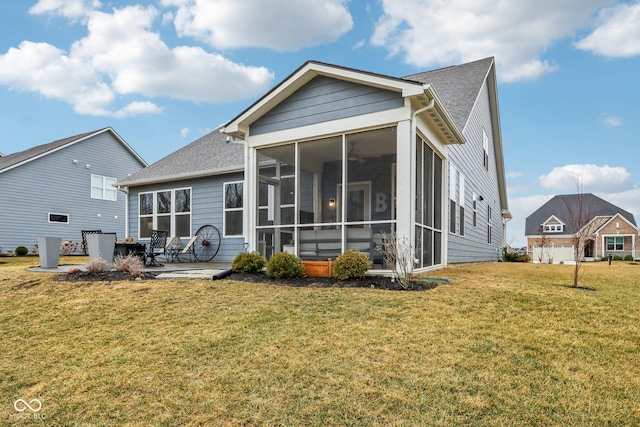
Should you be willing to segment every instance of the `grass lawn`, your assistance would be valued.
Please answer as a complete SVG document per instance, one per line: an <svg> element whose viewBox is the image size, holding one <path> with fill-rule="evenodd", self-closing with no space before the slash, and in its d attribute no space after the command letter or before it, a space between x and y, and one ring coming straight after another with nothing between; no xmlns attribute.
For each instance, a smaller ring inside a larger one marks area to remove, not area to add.
<svg viewBox="0 0 640 427"><path fill-rule="evenodd" d="M172 426L269 425L337 426L474 425L483 426L640 425L640 265L596 263L583 265L581 284L594 290L569 288L573 266L493 263L456 266L428 274L453 280L427 292L404 292L367 289L310 289L224 281L166 280L99 283L53 282L49 273L31 273L24 268L38 263L37 258L0 258L0 425ZM28 409L20 415L14 408L15 399L37 399L43 404L36 418Z"/></svg>

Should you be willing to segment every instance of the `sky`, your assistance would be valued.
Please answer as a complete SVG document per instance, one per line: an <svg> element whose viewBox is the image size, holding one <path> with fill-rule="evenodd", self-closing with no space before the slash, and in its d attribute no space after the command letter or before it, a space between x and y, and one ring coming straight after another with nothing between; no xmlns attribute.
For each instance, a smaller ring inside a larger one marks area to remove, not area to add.
<svg viewBox="0 0 640 427"><path fill-rule="evenodd" d="M118 0L30 0L0 3L0 151L6 155L65 137L110 126L150 164L175 151L230 120L309 59L397 77L495 56L509 208L514 217L507 225L507 243L515 247L525 245L524 226L526 217L556 194L593 193L640 217L640 0L371 0Z"/></svg>

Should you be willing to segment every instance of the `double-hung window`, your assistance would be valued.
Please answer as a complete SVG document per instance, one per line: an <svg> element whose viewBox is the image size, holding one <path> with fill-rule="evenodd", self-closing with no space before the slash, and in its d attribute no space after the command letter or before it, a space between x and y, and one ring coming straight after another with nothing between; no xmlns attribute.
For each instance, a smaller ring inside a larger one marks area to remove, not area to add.
<svg viewBox="0 0 640 427"><path fill-rule="evenodd" d="M607 251L620 251L624 250L624 237L620 236L614 236L610 237L606 237L606 243Z"/></svg>
<svg viewBox="0 0 640 427"><path fill-rule="evenodd" d="M117 189L113 186L117 183L117 179L98 175L91 174L91 198L113 201L117 201Z"/></svg>
<svg viewBox="0 0 640 427"><path fill-rule="evenodd" d="M238 236L236 237L243 236L243 181L238 181L236 182L229 182L224 184L224 237Z"/></svg>
<svg viewBox="0 0 640 427"><path fill-rule="evenodd" d="M168 230L169 236L186 237L191 237L191 188L182 188L182 189L160 190L162 191L139 193L139 237L143 239L151 237L151 230L155 229L160 230Z"/></svg>

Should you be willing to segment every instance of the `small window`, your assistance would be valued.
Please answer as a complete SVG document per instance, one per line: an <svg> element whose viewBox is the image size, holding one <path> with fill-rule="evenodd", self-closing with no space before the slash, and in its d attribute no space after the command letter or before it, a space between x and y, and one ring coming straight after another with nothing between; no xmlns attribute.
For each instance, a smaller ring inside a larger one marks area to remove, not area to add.
<svg viewBox="0 0 640 427"><path fill-rule="evenodd" d="M475 193L473 193L472 200L472 223L473 227L477 227L477 197Z"/></svg>
<svg viewBox="0 0 640 427"><path fill-rule="evenodd" d="M492 243L492 210L490 206L488 206L487 215L488 216L487 221L487 243L490 244Z"/></svg>
<svg viewBox="0 0 640 427"><path fill-rule="evenodd" d="M48 216L48 222L51 223L61 223L68 224L69 222L69 215L65 214L49 213Z"/></svg>
<svg viewBox="0 0 640 427"><path fill-rule="evenodd" d="M489 138L485 130L483 128L483 164L484 168L488 171L489 167Z"/></svg>
<svg viewBox="0 0 640 427"><path fill-rule="evenodd" d="M114 186L118 181L114 178L91 174L91 198L113 201L117 201L117 191Z"/></svg>
<svg viewBox="0 0 640 427"><path fill-rule="evenodd" d="M557 233L561 233L563 230L563 225L561 224L548 224L544 226L544 231L546 232Z"/></svg>

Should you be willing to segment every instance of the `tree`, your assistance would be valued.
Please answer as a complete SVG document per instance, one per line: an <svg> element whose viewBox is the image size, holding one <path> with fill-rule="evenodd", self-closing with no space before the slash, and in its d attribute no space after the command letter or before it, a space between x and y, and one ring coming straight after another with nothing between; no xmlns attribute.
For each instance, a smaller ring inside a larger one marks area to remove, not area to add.
<svg viewBox="0 0 640 427"><path fill-rule="evenodd" d="M535 240L536 246L540 248L540 254L538 259L541 264L545 258L545 251L547 256L547 260L549 259L549 255L548 250L549 252L550 239L547 235L545 229L542 224L539 228L540 233L540 237Z"/></svg>
<svg viewBox="0 0 640 427"><path fill-rule="evenodd" d="M585 198L578 184L578 192L575 198L565 198L565 204L567 208L569 222L574 233L571 238L573 246L575 264L573 274L573 287L578 287L579 281L579 274L584 258L585 250L597 228L597 223L593 221L594 217L592 208Z"/></svg>

